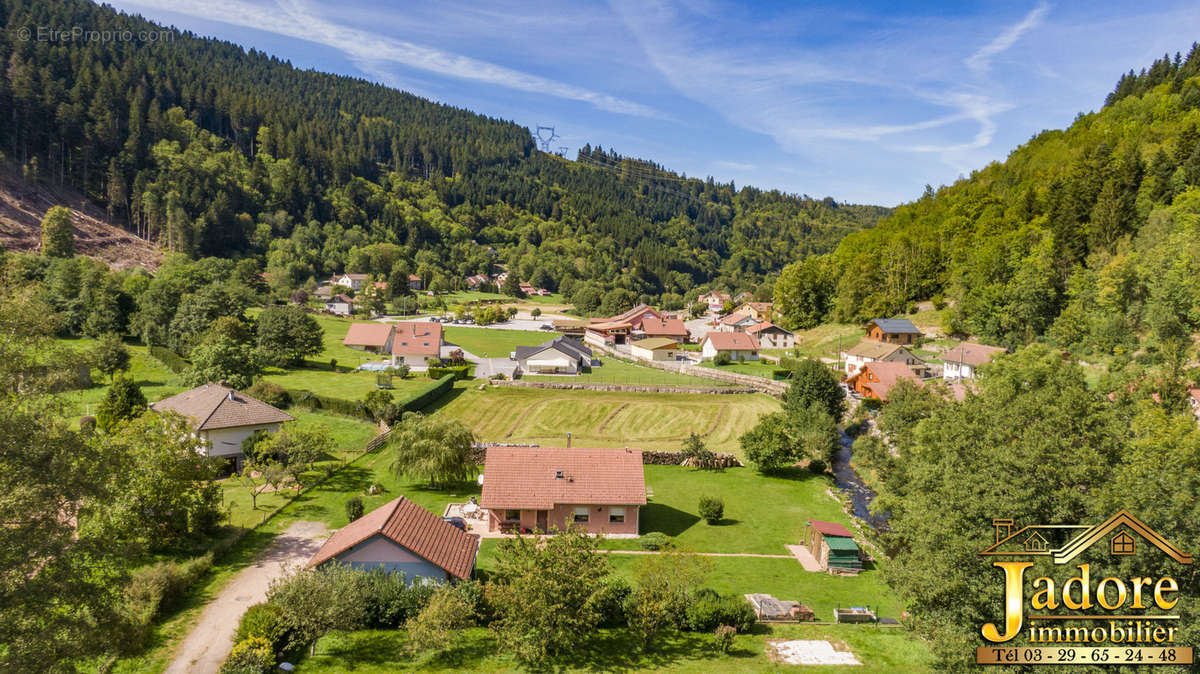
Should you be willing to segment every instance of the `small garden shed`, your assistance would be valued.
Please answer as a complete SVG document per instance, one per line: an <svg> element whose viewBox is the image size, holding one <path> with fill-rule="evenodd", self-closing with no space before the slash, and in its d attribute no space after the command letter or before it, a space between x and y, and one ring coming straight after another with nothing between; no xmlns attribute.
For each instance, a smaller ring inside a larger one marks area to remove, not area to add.
<svg viewBox="0 0 1200 674"><path fill-rule="evenodd" d="M833 569L855 572L862 569L862 564L859 549L850 532L840 524L818 520L809 519L806 527L804 544L823 569Z"/></svg>

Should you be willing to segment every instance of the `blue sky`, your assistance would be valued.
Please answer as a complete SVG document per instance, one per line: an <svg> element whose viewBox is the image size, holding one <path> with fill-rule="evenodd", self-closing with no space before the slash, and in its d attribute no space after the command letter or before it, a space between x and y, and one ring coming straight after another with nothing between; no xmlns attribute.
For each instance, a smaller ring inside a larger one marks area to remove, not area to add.
<svg viewBox="0 0 1200 674"><path fill-rule="evenodd" d="M957 3L722 2L715 0L611 0L607 2L399 2L283 0L108 0L118 9L271 53L300 67L363 77L445 103L530 126L553 125L570 159L584 142L652 160L685 174L854 202L892 205L918 197L925 184L944 185L1008 153L1042 129L1066 127L1078 112L1098 109L1122 72L1141 68L1163 53L1185 52L1200 35L1200 2L1053 3L1036 1Z"/></svg>

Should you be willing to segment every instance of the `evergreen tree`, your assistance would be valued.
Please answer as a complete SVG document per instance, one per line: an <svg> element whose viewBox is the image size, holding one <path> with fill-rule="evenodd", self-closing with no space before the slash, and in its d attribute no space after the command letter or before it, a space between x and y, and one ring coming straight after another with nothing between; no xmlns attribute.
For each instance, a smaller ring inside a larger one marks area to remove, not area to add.
<svg viewBox="0 0 1200 674"><path fill-rule="evenodd" d="M71 211L63 206L56 206L47 210L42 222L42 238L41 251L44 256L67 258L73 257L75 253L74 227L71 221Z"/></svg>
<svg viewBox="0 0 1200 674"><path fill-rule="evenodd" d="M137 383L121 375L117 375L97 407L96 413L97 427L101 430L106 432L115 429L119 423L135 418L145 412L148 406L145 397Z"/></svg>

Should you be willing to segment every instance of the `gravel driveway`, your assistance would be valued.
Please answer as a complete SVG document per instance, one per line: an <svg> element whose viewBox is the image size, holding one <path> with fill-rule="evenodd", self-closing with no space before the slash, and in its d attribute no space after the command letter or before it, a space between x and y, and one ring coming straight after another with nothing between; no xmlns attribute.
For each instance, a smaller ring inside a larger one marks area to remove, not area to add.
<svg viewBox="0 0 1200 674"><path fill-rule="evenodd" d="M296 521L280 534L255 562L235 576L204 609L197 623L180 645L173 660L165 670L166 674L216 674L233 646L233 639L239 620L249 606L264 601L270 582L283 575L288 568L303 565L316 552L328 534L325 523Z"/></svg>

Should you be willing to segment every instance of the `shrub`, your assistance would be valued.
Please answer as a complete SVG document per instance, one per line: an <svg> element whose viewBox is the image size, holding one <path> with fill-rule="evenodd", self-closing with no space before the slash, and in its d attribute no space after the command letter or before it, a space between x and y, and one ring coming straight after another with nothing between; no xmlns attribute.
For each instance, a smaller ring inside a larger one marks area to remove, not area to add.
<svg viewBox="0 0 1200 674"><path fill-rule="evenodd" d="M213 554L209 553L184 562L163 561L134 571L125 589L123 610L125 617L127 639L124 644L135 650L141 647L149 636L154 618L162 614L181 598L188 588L211 568Z"/></svg>
<svg viewBox="0 0 1200 674"><path fill-rule="evenodd" d="M93 416L85 416L80 418L79 428L80 426L80 432L86 435L95 432L97 425L97 419Z"/></svg>
<svg viewBox="0 0 1200 674"><path fill-rule="evenodd" d="M432 379L439 379L448 375L453 375L456 380L464 380L468 378L470 366L468 365L444 367L446 366L435 367L431 366L427 370L428 377Z"/></svg>
<svg viewBox="0 0 1200 674"><path fill-rule="evenodd" d="M732 647L737 630L733 627L728 625L721 625L715 629L713 646L716 651L722 653L728 653Z"/></svg>
<svg viewBox="0 0 1200 674"><path fill-rule="evenodd" d="M878 399L874 398L864 398L861 404L867 409L873 411L877 411L881 409L883 405L882 401Z"/></svg>
<svg viewBox="0 0 1200 674"><path fill-rule="evenodd" d="M460 582L454 586L455 592L460 596L471 615L472 620L477 621L482 624L489 624L493 617L490 605L487 603L483 584L476 580L471 579Z"/></svg>
<svg viewBox="0 0 1200 674"><path fill-rule="evenodd" d="M279 385L260 378L250 387L245 392L249 395L275 407L283 409L291 405L291 399L286 389Z"/></svg>
<svg viewBox="0 0 1200 674"><path fill-rule="evenodd" d="M726 352L719 352L713 359L714 364L718 366L725 366L730 364L731 360L730 355Z"/></svg>
<svg viewBox="0 0 1200 674"><path fill-rule="evenodd" d="M338 362L336 358L331 358L329 362L330 369L333 371L336 371Z"/></svg>
<svg viewBox="0 0 1200 674"><path fill-rule="evenodd" d="M360 497L355 496L346 501L345 505L345 509L349 522L353 522L362 517L364 510L363 502Z"/></svg>
<svg viewBox="0 0 1200 674"><path fill-rule="evenodd" d="M234 638L234 643L240 643L252 638L264 639L270 644L272 651L280 651L286 641L286 630L282 618L282 610L277 605L268 603L258 603L249 607L240 620Z"/></svg>
<svg viewBox="0 0 1200 674"><path fill-rule="evenodd" d="M722 500L718 498L709 496L701 496L699 503L699 512L702 518L709 524L716 524L720 522L723 516L723 511L724 505Z"/></svg>
<svg viewBox="0 0 1200 674"><path fill-rule="evenodd" d="M388 629L401 627L407 621L417 616L428 602L437 586L423 583L407 584L404 573L377 568L365 573L366 592L365 623L366 628Z"/></svg>
<svg viewBox="0 0 1200 674"><path fill-rule="evenodd" d="M808 470L815 474L823 474L827 468L826 462L820 459L811 459L808 465Z"/></svg>
<svg viewBox="0 0 1200 674"><path fill-rule="evenodd" d="M687 607L686 618L688 629L697 632L710 632L721 626L730 626L739 632L745 632L751 629L757 619L752 606L742 597L733 595L714 598L706 597L697 598Z"/></svg>
<svg viewBox="0 0 1200 674"><path fill-rule="evenodd" d="M228 657L221 667L220 674L265 674L274 668L275 662L274 652L271 645L267 640L260 637L252 637L236 644Z"/></svg>
<svg viewBox="0 0 1200 674"><path fill-rule="evenodd" d="M408 635L408 649L415 653L448 648L453 642L457 632L470 626L472 622L471 609L462 595L449 585L442 585L437 588L429 602L418 615L407 621L405 625Z"/></svg>
<svg viewBox="0 0 1200 674"><path fill-rule="evenodd" d="M671 541L670 537L660 532L651 532L640 537L639 544L643 549L653 551L660 550L670 545Z"/></svg>
<svg viewBox="0 0 1200 674"><path fill-rule="evenodd" d="M775 380L786 380L791 378L793 370L781 368L777 368L772 370L772 378Z"/></svg>
<svg viewBox="0 0 1200 674"><path fill-rule="evenodd" d="M618 628L626 625L626 618L624 606L632 592L632 588L627 580L619 576L611 576L606 578L598 590L587 600L598 616L597 628Z"/></svg>

